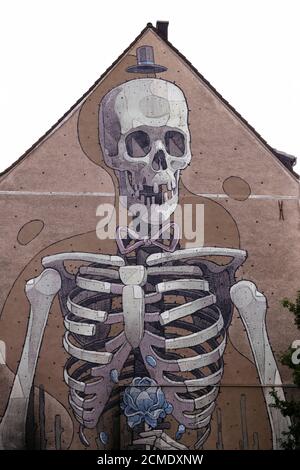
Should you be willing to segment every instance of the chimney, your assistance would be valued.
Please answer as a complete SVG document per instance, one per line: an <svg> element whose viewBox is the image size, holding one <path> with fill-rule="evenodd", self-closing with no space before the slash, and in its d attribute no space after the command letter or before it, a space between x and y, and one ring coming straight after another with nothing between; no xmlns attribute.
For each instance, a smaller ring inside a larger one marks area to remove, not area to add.
<svg viewBox="0 0 300 470"><path fill-rule="evenodd" d="M156 24L156 28L159 35L162 39L167 40L168 40L168 30L169 22L167 21L157 21Z"/></svg>

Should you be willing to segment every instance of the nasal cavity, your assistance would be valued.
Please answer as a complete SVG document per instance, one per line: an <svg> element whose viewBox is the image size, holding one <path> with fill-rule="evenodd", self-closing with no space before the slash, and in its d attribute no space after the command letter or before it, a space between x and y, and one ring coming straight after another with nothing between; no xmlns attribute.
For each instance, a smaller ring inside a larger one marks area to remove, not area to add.
<svg viewBox="0 0 300 470"><path fill-rule="evenodd" d="M167 168L167 164L164 151L163 150L159 150L154 156L152 163L152 167L154 171L166 170Z"/></svg>

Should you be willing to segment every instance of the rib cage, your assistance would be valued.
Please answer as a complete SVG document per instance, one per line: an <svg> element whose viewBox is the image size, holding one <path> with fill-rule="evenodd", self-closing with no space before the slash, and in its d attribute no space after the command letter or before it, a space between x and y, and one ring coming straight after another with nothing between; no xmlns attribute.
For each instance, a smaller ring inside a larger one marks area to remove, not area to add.
<svg viewBox="0 0 300 470"><path fill-rule="evenodd" d="M190 250L180 250L165 256L160 252L147 257L147 282L144 287L145 297L145 313L144 334L139 347L148 375L163 388L166 398L173 406L173 417L187 428L200 430L200 437L196 445L201 446L209 434L211 417L213 412L223 371L223 355L226 343L226 326L228 322L223 313L236 268L245 259L245 252L238 250L212 249L223 255L229 252L233 259L227 270L226 284L220 294L213 289L220 276L226 269L205 261L198 258L191 259ZM88 254L88 260L93 262L90 266L81 266L75 278L66 273L63 262L67 259L87 260L87 254L74 253L51 256L43 260L44 266L57 268L69 284L62 293L60 301L64 313L65 335L63 341L64 347L70 356L64 370L64 378L69 388L69 401L76 418L81 425L81 440L88 445L82 429L96 427L99 418L109 403L116 380L112 380L112 370L120 380L131 375L123 370L130 357L132 350L124 332L124 318L122 310L122 285L118 268L126 263L121 257ZM147 360L148 355L155 359L155 367L150 366ZM130 264L136 264L136 257L130 257Z"/></svg>
<svg viewBox="0 0 300 470"><path fill-rule="evenodd" d="M203 282L201 269L197 271L198 266L189 266L192 277L188 279L176 279L172 282L166 281L156 284L156 288L164 294L160 302L163 311L145 326L146 332L140 347L143 357L153 356L157 364L155 368L148 368L149 375L163 387L167 399L173 406L173 417L187 428L201 430L198 445L202 445L209 433L209 426L214 407L223 370L223 353L225 348L226 336L222 314L216 303L216 297L209 289L208 281ZM184 265L175 266L178 275L181 269L185 270ZM157 305L153 304L152 309Z"/></svg>

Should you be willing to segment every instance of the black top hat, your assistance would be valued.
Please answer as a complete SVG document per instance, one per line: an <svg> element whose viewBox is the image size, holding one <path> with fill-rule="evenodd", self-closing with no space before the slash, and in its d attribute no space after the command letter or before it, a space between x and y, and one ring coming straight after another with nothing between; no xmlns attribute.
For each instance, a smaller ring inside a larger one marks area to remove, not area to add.
<svg viewBox="0 0 300 470"><path fill-rule="evenodd" d="M140 47L136 49L137 65L131 66L126 69L127 72L132 73L158 73L166 71L167 67L160 65L154 63L154 52L152 46L145 45Z"/></svg>

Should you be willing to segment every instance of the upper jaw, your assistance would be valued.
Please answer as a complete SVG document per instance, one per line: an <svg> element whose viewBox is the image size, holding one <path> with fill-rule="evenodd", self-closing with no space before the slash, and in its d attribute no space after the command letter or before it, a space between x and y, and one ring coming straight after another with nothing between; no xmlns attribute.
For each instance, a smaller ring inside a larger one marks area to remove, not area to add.
<svg viewBox="0 0 300 470"><path fill-rule="evenodd" d="M138 186L133 186L134 192L133 197L139 202L145 205L154 204L161 205L173 199L173 197L177 195L177 188L168 189L168 187L166 184L154 186L144 185L141 190Z"/></svg>
<svg viewBox="0 0 300 470"><path fill-rule="evenodd" d="M136 199L136 203L140 203L144 205L148 206L152 204L161 205L165 203L172 202L173 199L177 197L178 192L178 188L175 179L164 183L158 183L153 181L152 185L146 184L145 178L143 182L144 183L134 184L130 172L126 171L126 183L128 194L132 194L132 198Z"/></svg>

